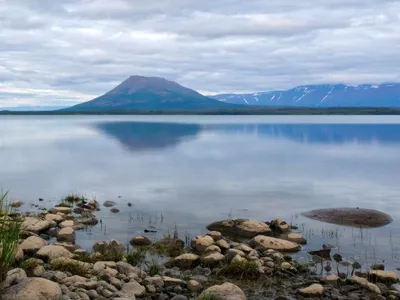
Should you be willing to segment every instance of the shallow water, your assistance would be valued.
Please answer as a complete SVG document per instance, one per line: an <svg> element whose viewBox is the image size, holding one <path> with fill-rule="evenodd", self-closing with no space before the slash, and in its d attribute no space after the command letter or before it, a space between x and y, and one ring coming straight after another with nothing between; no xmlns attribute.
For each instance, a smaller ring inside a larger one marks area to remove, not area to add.
<svg viewBox="0 0 400 300"><path fill-rule="evenodd" d="M280 216L298 227L310 241L299 256L305 257L306 251L319 249L323 243L335 244L348 260L360 260L365 266L384 261L392 270L400 266L400 234L398 201L400 194L400 117L376 116L366 117L344 116L86 116L19 117L3 115L0 119L0 188L10 190L10 200L19 199L26 203L23 209L30 209L30 204L38 204L50 208L68 193L80 193L89 198L94 197L101 203L109 199L117 202L120 213L112 215L106 207L98 214L103 223L87 231L79 233L77 243L88 249L95 240L115 238L127 243L132 236L143 233L144 229L157 229L157 233L149 234L154 240L177 228L181 237L197 235L206 232L205 225L219 219L244 217L267 221ZM380 210L391 215L395 222L382 228L363 230L324 223L303 218L300 214L306 210L330 207L360 207Z"/></svg>

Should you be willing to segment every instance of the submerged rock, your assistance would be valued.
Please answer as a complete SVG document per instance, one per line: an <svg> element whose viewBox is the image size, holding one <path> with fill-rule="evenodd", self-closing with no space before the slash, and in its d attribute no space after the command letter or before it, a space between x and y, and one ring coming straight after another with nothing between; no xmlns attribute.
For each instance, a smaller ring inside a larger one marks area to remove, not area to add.
<svg viewBox="0 0 400 300"><path fill-rule="evenodd" d="M215 222L207 226L207 229L211 231L220 231L223 235L242 238L251 238L260 234L267 235L272 235L272 232L268 225L263 222L247 219L235 219L231 220L227 220Z"/></svg>
<svg viewBox="0 0 400 300"><path fill-rule="evenodd" d="M314 210L307 212L303 213L303 216L312 219L324 222L340 225L365 228L374 228L384 226L392 222L393 220L388 214L374 210L370 209L354 208L332 208L328 209L324 209Z"/></svg>
<svg viewBox="0 0 400 300"><path fill-rule="evenodd" d="M112 207L116 205L117 203L113 201L105 201L103 204L104 207Z"/></svg>

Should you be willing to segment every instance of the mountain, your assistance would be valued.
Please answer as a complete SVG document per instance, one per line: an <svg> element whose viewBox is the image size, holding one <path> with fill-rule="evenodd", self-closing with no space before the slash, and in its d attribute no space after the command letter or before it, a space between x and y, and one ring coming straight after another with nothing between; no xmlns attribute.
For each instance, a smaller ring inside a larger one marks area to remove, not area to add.
<svg viewBox="0 0 400 300"><path fill-rule="evenodd" d="M175 82L167 80L163 78L155 77L131 76L115 88L103 95L90 101L79 104L67 109L71 111L129 110L181 110L204 109L234 108L236 105L221 102L211 98L206 97L193 90L182 86Z"/></svg>
<svg viewBox="0 0 400 300"><path fill-rule="evenodd" d="M0 107L0 111L4 110L5 111L48 111L59 110L67 107L65 106L18 106L14 107Z"/></svg>
<svg viewBox="0 0 400 300"><path fill-rule="evenodd" d="M400 83L395 84L368 85L350 86L341 84L333 85L328 84L324 85L311 85L301 86L285 91L280 91L262 92L250 94L222 94L211 97L225 103L264 106L278 106L282 107L286 106L309 107L400 107Z"/></svg>

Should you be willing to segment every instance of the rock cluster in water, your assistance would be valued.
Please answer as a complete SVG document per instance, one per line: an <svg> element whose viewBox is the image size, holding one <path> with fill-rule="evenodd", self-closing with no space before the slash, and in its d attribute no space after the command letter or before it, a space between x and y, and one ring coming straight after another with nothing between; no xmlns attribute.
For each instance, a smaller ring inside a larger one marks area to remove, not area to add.
<svg viewBox="0 0 400 300"><path fill-rule="evenodd" d="M361 267L354 263L352 274L335 273L327 262L325 275L314 274L309 267L293 260L290 254L301 249L301 245L307 242L300 234L292 232L290 225L280 218L267 222L244 219L225 220L209 224L209 233L192 238L188 246L176 236L154 241L145 236L133 236L129 244L134 248L129 251L119 240L97 241L89 253L75 244L75 231L98 223L94 212L101 207L94 199L74 208L67 205L58 206L38 216L24 216L22 227L22 237L15 255L20 267L9 271L0 288L3 300L36 299L40 300L103 299L132 300L136 299L177 300L194 299L198 300L293 299L313 298L318 299L399 299L400 295L397 273L386 271L384 265L376 265L368 272L356 272ZM323 266L325 260L331 259L329 246L312 253ZM147 260L148 254L162 256L165 260ZM57 241L51 245L48 241L50 237L55 237ZM340 254L333 259L339 264L341 260ZM111 207L114 203L107 203L104 207Z"/></svg>

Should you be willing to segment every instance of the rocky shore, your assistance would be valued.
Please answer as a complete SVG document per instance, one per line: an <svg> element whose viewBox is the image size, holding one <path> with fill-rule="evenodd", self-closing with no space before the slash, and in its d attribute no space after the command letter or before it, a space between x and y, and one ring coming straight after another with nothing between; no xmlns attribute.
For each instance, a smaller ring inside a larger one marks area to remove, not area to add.
<svg viewBox="0 0 400 300"><path fill-rule="evenodd" d="M301 234L294 232L290 224L280 219L264 222L255 220L239 219L218 221L207 226L209 233L184 241L175 233L154 242L145 236L133 236L128 246L117 240L97 241L89 253L75 244L75 231L97 225L96 211L100 210L100 204L94 200L77 199L73 204L63 203L39 214L28 214L21 216L13 212L1 218L19 218L21 222L21 235L15 255L15 263L0 284L0 299L7 300L35 299L39 300L100 299L192 300L295 299L338 299L342 300L373 299L400 299L400 289L397 273L385 270L385 265L362 266L357 262L344 262L340 254L331 255L331 245L324 245L310 253L312 260L309 264L299 263L291 256L308 242ZM345 264L350 267L350 272L341 272ZM104 207L111 207L113 203L104 203Z"/></svg>

